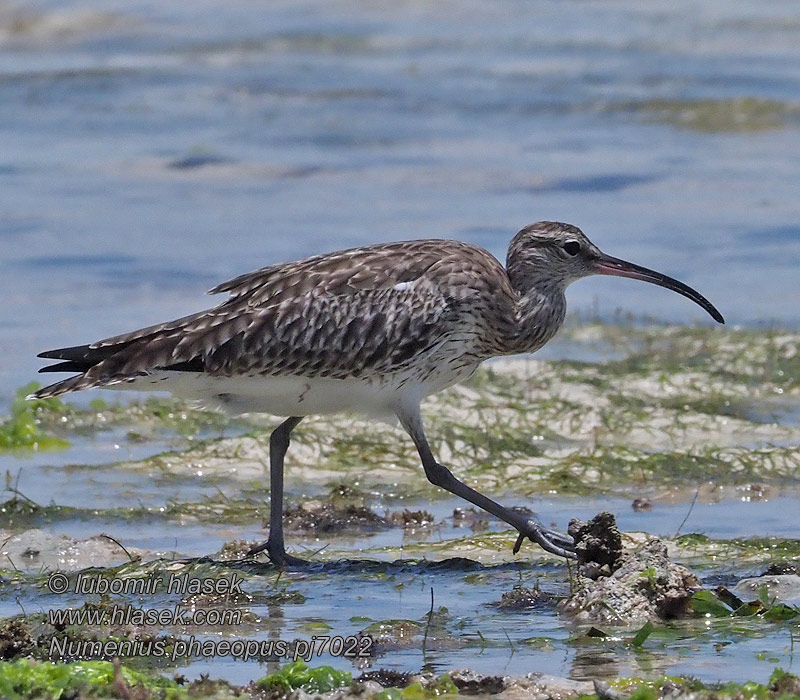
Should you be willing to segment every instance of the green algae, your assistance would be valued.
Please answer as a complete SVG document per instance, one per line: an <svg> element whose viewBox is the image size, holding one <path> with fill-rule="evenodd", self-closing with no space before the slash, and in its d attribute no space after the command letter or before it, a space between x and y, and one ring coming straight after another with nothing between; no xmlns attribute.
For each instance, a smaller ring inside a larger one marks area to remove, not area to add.
<svg viewBox="0 0 800 700"><path fill-rule="evenodd" d="M190 439L208 433L222 434L233 423L221 413L193 408L175 398L149 397L141 401L108 403L102 399L93 399L87 407L74 406L56 397L44 399L26 399L29 395L41 387L40 383L32 382L17 390L11 406L11 413L0 425L0 452L19 451L61 450L70 447L70 442L63 438L67 435L87 435L123 426L131 426L128 437L131 441L145 441L156 437L156 431ZM233 421L234 427L238 427L242 421Z"/></svg>
<svg viewBox="0 0 800 700"><path fill-rule="evenodd" d="M70 443L43 430L41 426L42 418L46 415L66 416L70 411L69 407L57 398L40 399L28 401L25 397L40 387L37 383L31 383L17 390L11 406L11 415L0 424L0 452L22 451L59 450L68 448Z"/></svg>
<svg viewBox="0 0 800 700"><path fill-rule="evenodd" d="M157 675L145 673L125 667L120 668L120 676L115 680L114 665L109 661L84 661L67 664L56 664L44 661L38 662L23 658L12 661L0 662L0 695L11 700L21 700L29 698L48 698L53 700L75 697L119 697L119 678L128 686L140 688L143 700L150 698L162 698L166 700L181 700L188 697L187 690L179 686L176 682Z"/></svg>
<svg viewBox="0 0 800 700"><path fill-rule="evenodd" d="M230 427L238 428L245 424L240 419L232 420L220 412L201 409L175 398L150 396L142 400L124 403L120 401L109 403L98 400L93 401L89 409L82 409L73 413L68 422L72 429L85 434L97 431L126 426L130 428L128 438L134 441L145 441L151 439L161 433L187 438L194 438L204 435L221 435Z"/></svg>
<svg viewBox="0 0 800 700"><path fill-rule="evenodd" d="M197 502L168 501L164 506L122 506L110 508L86 508L54 504L41 505L23 495L16 495L0 504L0 514L5 528L26 529L61 522L77 520L87 521L96 520L132 523L138 521L151 522L155 520L172 521L179 519L193 519L199 522L217 522L221 519L229 523L245 524L259 521L269 512L262 490L259 495L247 495L238 499L218 495L209 495Z"/></svg>
<svg viewBox="0 0 800 700"><path fill-rule="evenodd" d="M187 407L185 402L172 398L164 398L148 397L141 405L141 413L145 416L154 418L162 428L173 431L179 435L186 436L194 436L204 431L223 431L231 424L229 418L223 414L218 412ZM124 407L121 411L117 408L115 412L120 418L130 414Z"/></svg>
<svg viewBox="0 0 800 700"><path fill-rule="evenodd" d="M217 436L232 428L238 432L248 424L241 419L232 419L220 412L202 409L174 397L150 396L143 399L110 402L100 398L94 399L86 406L74 405L55 398L27 401L26 405L36 412L40 423L44 428L66 434L90 435L116 428L129 428L128 439L134 442L143 442L165 435L172 435L184 438L195 438L206 435ZM19 390L18 395L35 390L40 385L33 383Z"/></svg>
<svg viewBox="0 0 800 700"><path fill-rule="evenodd" d="M759 593L758 600L746 602L736 599L734 603L729 600L723 600L718 592L707 590L697 591L691 598L690 605L696 614L711 617L730 617L734 616L745 617L759 616L766 620L773 622L780 622L800 618L800 607L786 604L770 599L764 587Z"/></svg>
<svg viewBox="0 0 800 700"><path fill-rule="evenodd" d="M797 561L800 557L800 539L769 537L734 538L725 540L711 538L701 533L689 533L678 537L674 541L682 558L693 558L693 565L699 566L698 558L708 561L719 559L733 558L737 561L778 563L786 561Z"/></svg>
<svg viewBox="0 0 800 700"><path fill-rule="evenodd" d="M110 661L82 661L64 664L20 658L13 661L0 661L0 695L9 700L27 700L37 698L56 700L81 697L108 698L126 697L141 700L185 700L189 698L252 698L253 694L249 688L236 687L224 681L216 681L205 676L191 683L168 678L152 672L133 669L127 666L115 667ZM351 673L326 666L311 668L301 661L285 664L280 670L256 681L252 686L261 693L269 693L271 697L286 697L292 690L301 689L309 693L326 693L351 684ZM426 695L420 695L418 699L436 697L440 692ZM418 696L412 693L402 697L415 700Z"/></svg>
<svg viewBox="0 0 800 700"><path fill-rule="evenodd" d="M39 504L14 489L14 496L0 504L0 513L4 527L19 530L39 527L50 524L78 519L86 521L97 519L119 522L131 522L139 520L167 519L179 515L183 509L140 506L120 507L102 509L60 505L53 503L46 505Z"/></svg>
<svg viewBox="0 0 800 700"><path fill-rule="evenodd" d="M663 697L690 697L694 700L787 700L800 697L800 678L781 669L775 669L768 683L762 684L752 682L734 683L704 684L695 679L676 676L663 676L651 678L619 678L604 684L618 697L624 697L630 700L656 700ZM597 694L581 696L579 700L599 700L604 697L611 697L607 691L603 695Z"/></svg>
<svg viewBox="0 0 800 700"><path fill-rule="evenodd" d="M420 542L405 542L400 546L364 547L359 555L384 562L402 559L411 562L416 561L423 565L439 560L456 557L486 564L493 564L502 561L517 561L519 566L536 568L561 559L533 546L526 547L524 560L515 559L511 549L518 534L515 530L509 529L496 532L475 532L458 537ZM671 560L699 569L728 570L731 562L746 566L778 564L782 562L796 562L800 557L800 539L755 537L749 538L715 539L701 533L688 533L671 538L660 537L667 544ZM492 585L492 577L487 571L480 570L464 574L464 583L474 585ZM348 556L348 551L330 547L320 553L321 560L334 561ZM628 545L644 544L650 536L641 533L624 533ZM385 577L385 573L375 574Z"/></svg>
<svg viewBox="0 0 800 700"><path fill-rule="evenodd" d="M751 97L741 97L725 99L702 98L698 99L656 99L622 105L616 108L639 115L647 122L664 123L679 128L702 133L740 133L770 131L785 128L800 122L800 105L777 100Z"/></svg>
<svg viewBox="0 0 800 700"><path fill-rule="evenodd" d="M440 675L430 683L424 684L418 681L412 683L401 689L395 688L388 688L374 695L375 700L433 700L437 698L445 700L459 695L459 689L447 673Z"/></svg>
<svg viewBox="0 0 800 700"><path fill-rule="evenodd" d="M352 680L352 675L346 671L337 670L329 666L321 666L312 668L302 661L298 660L285 665L278 671L264 677L255 683L258 688L269 691L278 691L285 695L296 689L302 689L310 693L326 693L350 684Z"/></svg>
<svg viewBox="0 0 800 700"><path fill-rule="evenodd" d="M424 632L425 626L421 623L413 620L403 619L387 619L370 624L362 630L363 633L378 638L391 638L399 640L414 636Z"/></svg>

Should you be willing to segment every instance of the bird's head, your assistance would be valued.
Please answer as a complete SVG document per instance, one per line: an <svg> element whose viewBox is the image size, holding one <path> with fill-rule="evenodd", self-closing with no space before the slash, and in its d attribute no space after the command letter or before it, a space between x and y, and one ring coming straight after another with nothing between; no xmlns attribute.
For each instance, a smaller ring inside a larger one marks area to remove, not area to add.
<svg viewBox="0 0 800 700"><path fill-rule="evenodd" d="M562 290L571 283L583 277L597 274L632 278L658 285L676 292L690 299L702 307L719 323L725 323L722 315L706 298L689 286L663 274L605 254L591 242L579 228L565 223L544 221L532 224L518 232L509 245L507 261L507 271L516 289L556 287Z"/></svg>

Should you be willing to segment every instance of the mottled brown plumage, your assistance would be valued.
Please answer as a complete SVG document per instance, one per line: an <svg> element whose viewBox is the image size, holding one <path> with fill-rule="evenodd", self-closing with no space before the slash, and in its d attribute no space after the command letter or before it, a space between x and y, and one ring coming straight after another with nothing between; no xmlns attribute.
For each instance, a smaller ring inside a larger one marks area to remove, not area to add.
<svg viewBox="0 0 800 700"><path fill-rule="evenodd" d="M485 250L453 240L424 240L376 245L267 267L215 287L210 293L228 292L232 297L214 308L167 323L108 338L87 346L50 351L40 356L87 364L84 374L40 390L36 396L43 397L131 380L157 369L194 368L211 375L291 375L340 379L402 372L422 355L449 343L460 343L471 360L481 361L492 356L535 349L551 332L520 333L518 318L523 306L501 264Z"/></svg>
<svg viewBox="0 0 800 700"><path fill-rule="evenodd" d="M50 351L39 356L63 361L41 371L68 371L80 374L37 391L33 396L40 399L86 388L111 386L161 390L223 406L232 412L263 411L291 417L273 433L271 451L272 534L265 545L274 561L287 563L281 527L283 459L292 429L306 414L355 409L372 415L394 414L414 440L428 479L496 515L552 552L571 557L571 540L503 507L459 482L432 457L418 409L421 398L467 378L481 362L493 356L536 351L558 331L566 312L565 290L568 284L589 274L610 274L646 280L670 288L696 301L721 322L717 309L694 290L666 276L602 254L576 227L556 222L540 222L522 229L511 241L505 267L485 249L451 240L422 240L374 245L266 267L216 286L211 293L228 293L230 298L210 310L87 345Z"/></svg>

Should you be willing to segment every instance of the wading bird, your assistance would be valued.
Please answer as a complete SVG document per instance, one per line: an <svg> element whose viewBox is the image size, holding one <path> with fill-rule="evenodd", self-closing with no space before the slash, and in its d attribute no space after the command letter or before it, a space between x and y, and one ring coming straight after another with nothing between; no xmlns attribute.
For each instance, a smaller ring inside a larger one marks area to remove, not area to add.
<svg viewBox="0 0 800 700"><path fill-rule="evenodd" d="M38 356L62 361L43 368L42 372L78 372L75 376L36 391L31 397L44 398L93 387L108 387L164 391L233 413L262 412L288 417L270 435L270 529L267 541L250 552L265 551L278 566L303 562L285 552L282 524L284 459L292 431L306 415L350 411L380 418L396 417L414 442L429 481L483 509L515 528L519 534L514 552L527 537L551 553L574 558L573 539L500 504L464 484L436 460L427 441L420 412L420 400L469 377L489 357L534 352L550 340L562 324L566 312L565 288L574 281L593 274L631 277L671 289L701 305L717 322L725 323L717 309L694 289L665 275L603 254L578 228L559 222L539 222L521 229L510 243L505 267L485 249L452 240L419 240L373 245L263 268L214 287L210 293L229 293L229 298L214 308L175 320L85 345L48 351Z"/></svg>

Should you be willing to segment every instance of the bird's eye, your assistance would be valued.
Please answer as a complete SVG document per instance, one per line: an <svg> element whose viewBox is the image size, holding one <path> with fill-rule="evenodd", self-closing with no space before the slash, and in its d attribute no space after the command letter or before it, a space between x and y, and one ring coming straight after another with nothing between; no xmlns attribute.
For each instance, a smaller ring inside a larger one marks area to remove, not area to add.
<svg viewBox="0 0 800 700"><path fill-rule="evenodd" d="M576 241L569 241L563 244L563 248L569 255L573 256L577 255L580 251L580 243Z"/></svg>

